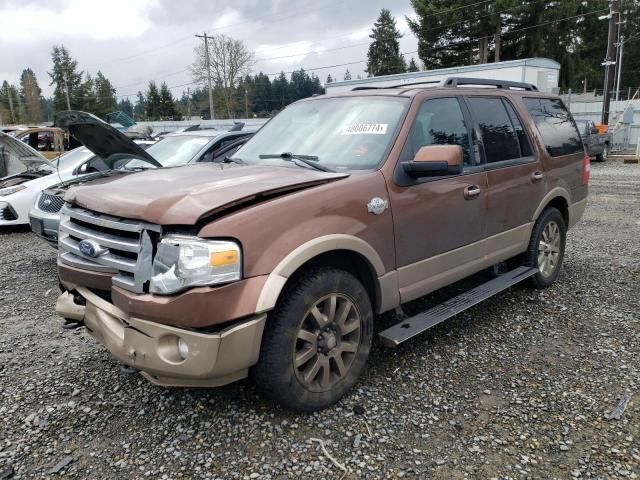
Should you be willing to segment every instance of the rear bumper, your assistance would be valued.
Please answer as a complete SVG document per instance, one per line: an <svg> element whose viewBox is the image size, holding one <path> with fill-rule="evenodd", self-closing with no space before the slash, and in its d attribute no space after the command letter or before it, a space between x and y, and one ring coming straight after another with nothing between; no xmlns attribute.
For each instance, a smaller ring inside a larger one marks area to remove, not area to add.
<svg viewBox="0 0 640 480"><path fill-rule="evenodd" d="M76 291L86 300L86 306L80 306L74 303L72 294L65 292L59 296L55 311L64 318L83 319L89 333L120 361L138 369L147 379L156 384L166 386L219 386L247 377L249 367L257 363L266 314L255 316L215 333L208 334L169 326L130 317L113 305L85 288L77 287ZM178 346L178 338L189 348L184 359L181 355Z"/></svg>
<svg viewBox="0 0 640 480"><path fill-rule="evenodd" d="M29 213L29 221L32 232L45 241L54 248L57 248L58 242L58 230L60 219L59 213L48 213L40 210L32 209Z"/></svg>

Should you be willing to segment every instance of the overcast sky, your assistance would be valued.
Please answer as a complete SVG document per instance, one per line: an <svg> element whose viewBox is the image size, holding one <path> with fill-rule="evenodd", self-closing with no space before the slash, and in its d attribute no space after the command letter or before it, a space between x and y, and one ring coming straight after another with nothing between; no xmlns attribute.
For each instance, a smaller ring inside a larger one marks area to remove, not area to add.
<svg viewBox="0 0 640 480"><path fill-rule="evenodd" d="M302 67L308 69L365 60L370 30L382 8L389 8L397 20L399 30L406 33L401 42L401 51L408 52L417 50L417 41L406 25L405 15L414 14L408 0L156 0L0 0L0 79L16 84L23 68L30 67L35 73L45 96L51 95L50 79L47 73L51 68L50 50L54 44L64 44L78 62L80 70L93 74L100 70L113 82L119 98L145 89L148 80L165 81L178 96L192 79L186 68L193 60L193 48L201 41L193 36L197 33L223 33L243 41L255 52L256 62L253 72L276 73L282 70L286 72ZM323 83L329 73L341 80L347 67L354 77L364 72L365 62L315 71Z"/></svg>

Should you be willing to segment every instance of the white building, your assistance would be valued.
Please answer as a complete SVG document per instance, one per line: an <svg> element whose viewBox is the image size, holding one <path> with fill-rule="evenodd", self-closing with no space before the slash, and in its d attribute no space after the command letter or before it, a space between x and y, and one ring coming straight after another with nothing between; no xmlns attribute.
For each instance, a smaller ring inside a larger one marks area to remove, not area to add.
<svg viewBox="0 0 640 480"><path fill-rule="evenodd" d="M560 64L553 60L545 58L531 58L525 59L483 64L390 75L329 83L325 85L326 92L332 94L350 90L358 86L379 87L429 81L439 81L448 77L456 77L477 78L512 81L529 83L537 86L540 91L554 93L558 91Z"/></svg>

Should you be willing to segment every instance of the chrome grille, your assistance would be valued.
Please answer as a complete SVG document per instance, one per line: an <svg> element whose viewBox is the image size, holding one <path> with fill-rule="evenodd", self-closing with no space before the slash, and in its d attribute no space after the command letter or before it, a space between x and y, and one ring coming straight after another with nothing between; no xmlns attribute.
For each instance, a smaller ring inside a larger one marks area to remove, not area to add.
<svg viewBox="0 0 640 480"><path fill-rule="evenodd" d="M37 206L40 210L51 213L56 213L60 211L64 205L64 201L63 196L56 195L43 192L39 197Z"/></svg>
<svg viewBox="0 0 640 480"><path fill-rule="evenodd" d="M113 284L137 293L142 293L151 276L153 247L152 236L160 233L160 226L139 221L115 217L76 207L64 206L61 211L58 246L61 263L80 269L113 274L112 280ZM84 239L100 246L100 254L93 257L88 256L81 252L79 245Z"/></svg>
<svg viewBox="0 0 640 480"><path fill-rule="evenodd" d="M11 207L7 205L6 207L0 210L0 218L3 220L8 221L12 221L17 220L17 216L15 212Z"/></svg>

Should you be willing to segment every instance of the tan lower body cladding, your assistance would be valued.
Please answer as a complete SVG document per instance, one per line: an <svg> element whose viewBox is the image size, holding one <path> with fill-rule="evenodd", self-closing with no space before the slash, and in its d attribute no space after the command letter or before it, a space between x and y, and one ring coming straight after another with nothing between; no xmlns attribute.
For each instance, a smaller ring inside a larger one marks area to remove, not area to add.
<svg viewBox="0 0 640 480"><path fill-rule="evenodd" d="M88 332L120 361L127 365L139 369L144 376L153 383L165 386L209 387L227 384L247 376L249 367L257 363L266 314L255 316L215 333L208 334L164 325L130 317L113 305L85 288L65 284L68 289L75 289L86 301L85 307L74 304L72 293L64 292L59 296L55 309L59 316L84 321Z"/></svg>

